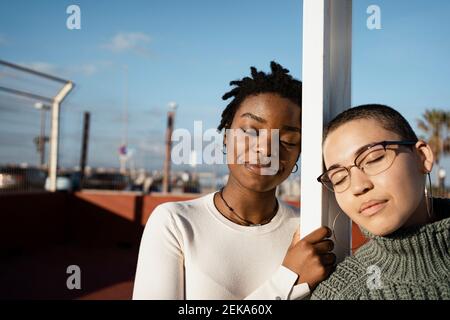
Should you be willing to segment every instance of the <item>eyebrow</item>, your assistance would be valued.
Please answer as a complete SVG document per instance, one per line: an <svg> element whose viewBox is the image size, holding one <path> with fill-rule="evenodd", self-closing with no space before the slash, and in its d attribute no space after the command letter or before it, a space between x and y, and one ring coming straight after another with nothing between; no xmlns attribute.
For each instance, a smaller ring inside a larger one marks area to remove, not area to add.
<svg viewBox="0 0 450 320"><path fill-rule="evenodd" d="M373 145L374 142L370 143L369 143L365 145L364 145L356 150L353 155L354 155L354 157L358 156L360 152L364 151L366 148L372 145ZM341 165L338 163L336 164L334 164L327 169L326 169L327 171L330 170L340 167L343 167L343 165Z"/></svg>
<svg viewBox="0 0 450 320"><path fill-rule="evenodd" d="M247 117L252 119L261 123L266 123L268 122L264 119L251 113L248 112L243 114L242 113L241 117Z"/></svg>
<svg viewBox="0 0 450 320"><path fill-rule="evenodd" d="M267 123L267 121L265 119L258 116L254 114L248 112L243 114L242 113L241 117L247 117L252 119L258 122L263 123ZM283 124L282 129L289 131L291 131L301 133L301 129L297 127L285 125L284 126Z"/></svg>

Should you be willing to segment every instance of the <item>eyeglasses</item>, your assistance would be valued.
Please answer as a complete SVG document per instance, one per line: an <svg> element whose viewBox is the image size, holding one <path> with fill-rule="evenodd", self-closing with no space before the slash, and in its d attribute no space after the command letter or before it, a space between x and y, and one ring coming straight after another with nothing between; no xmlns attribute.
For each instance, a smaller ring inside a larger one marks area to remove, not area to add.
<svg viewBox="0 0 450 320"><path fill-rule="evenodd" d="M351 172L350 170L355 166L369 176L374 176L388 169L394 161L398 151L398 149L386 148L391 145L406 146L412 146L416 144L416 142L410 141L383 141L375 143L369 145L359 152L354 161L353 165L346 167L340 166L336 167L332 167L317 178L317 181L321 183L332 192L340 193L346 191L350 186Z"/></svg>

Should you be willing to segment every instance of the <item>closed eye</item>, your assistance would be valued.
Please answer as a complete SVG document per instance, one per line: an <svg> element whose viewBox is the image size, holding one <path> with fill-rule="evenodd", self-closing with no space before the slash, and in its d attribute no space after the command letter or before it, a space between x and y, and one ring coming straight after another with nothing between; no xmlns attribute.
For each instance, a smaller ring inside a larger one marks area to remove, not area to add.
<svg viewBox="0 0 450 320"><path fill-rule="evenodd" d="M246 135L253 136L258 136L259 134L260 133L256 130L251 128L249 129L240 128Z"/></svg>
<svg viewBox="0 0 450 320"><path fill-rule="evenodd" d="M384 155L381 156L375 159L369 161L365 164L371 164L376 163L382 160L383 160L384 156Z"/></svg>
<svg viewBox="0 0 450 320"><path fill-rule="evenodd" d="M343 183L344 183L344 182L347 178L347 176L342 178L336 182L333 182L334 185L339 185Z"/></svg>
<svg viewBox="0 0 450 320"><path fill-rule="evenodd" d="M297 145L295 143L291 143L284 141L280 141L281 143L287 146L291 147L295 147Z"/></svg>

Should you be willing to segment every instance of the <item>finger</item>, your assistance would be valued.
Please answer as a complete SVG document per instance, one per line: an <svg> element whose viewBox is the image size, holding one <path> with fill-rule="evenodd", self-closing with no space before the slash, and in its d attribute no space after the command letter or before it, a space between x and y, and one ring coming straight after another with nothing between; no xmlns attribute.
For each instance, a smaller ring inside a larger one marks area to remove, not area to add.
<svg viewBox="0 0 450 320"><path fill-rule="evenodd" d="M296 229L296 230L293 236L291 244L291 247L295 246L300 240L300 233L299 229Z"/></svg>
<svg viewBox="0 0 450 320"><path fill-rule="evenodd" d="M323 265L327 266L331 266L335 264L336 260L336 258L335 254L331 253L327 253L320 256L321 261Z"/></svg>
<svg viewBox="0 0 450 320"><path fill-rule="evenodd" d="M326 265L325 268L326 273L326 277L327 277L332 273L335 271L335 265Z"/></svg>
<svg viewBox="0 0 450 320"><path fill-rule="evenodd" d="M322 241L317 243L313 245L317 252L317 253L322 254L327 253L333 250L334 248L334 244L332 240L324 240Z"/></svg>
<svg viewBox="0 0 450 320"><path fill-rule="evenodd" d="M322 241L325 238L330 237L332 233L330 228L326 227L327 226L323 226L308 234L309 235L305 236L304 241L305 241L312 244Z"/></svg>

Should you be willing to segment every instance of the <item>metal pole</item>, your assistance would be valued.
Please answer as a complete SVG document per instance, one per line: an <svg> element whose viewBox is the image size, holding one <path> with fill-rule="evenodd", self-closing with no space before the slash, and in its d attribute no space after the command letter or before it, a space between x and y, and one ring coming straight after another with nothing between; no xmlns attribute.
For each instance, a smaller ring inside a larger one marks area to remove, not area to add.
<svg viewBox="0 0 450 320"><path fill-rule="evenodd" d="M56 192L56 184L58 161L59 133L59 122L60 104L73 88L73 83L68 81L60 91L54 98L52 106L51 121L50 149L49 168L49 176L50 184L49 188L51 192Z"/></svg>
<svg viewBox="0 0 450 320"><path fill-rule="evenodd" d="M43 107L41 110L41 129L39 142L40 158L40 164L41 168L43 168L45 163L45 110Z"/></svg>
<svg viewBox="0 0 450 320"><path fill-rule="evenodd" d="M67 83L71 81L64 79L51 75L38 71L25 67L15 64L2 60L0 60L0 65L2 65L15 69L28 73L54 81L62 83Z"/></svg>
<svg viewBox="0 0 450 320"><path fill-rule="evenodd" d="M124 134L125 138L124 144L128 147L128 122L129 118L128 111L128 66L126 65L124 66L125 78L125 95L124 99L125 109L125 126L124 130L125 130Z"/></svg>
<svg viewBox="0 0 450 320"><path fill-rule="evenodd" d="M175 117L175 110L177 106L175 103L170 103L169 106L170 110L167 114L167 118L166 141L166 157L164 161L163 180L163 186L162 191L167 194L170 190L170 164L171 160L172 140L173 124Z"/></svg>
<svg viewBox="0 0 450 320"><path fill-rule="evenodd" d="M23 91L5 87L1 86L0 87L0 91L6 92L12 94L25 97L28 98L37 100L44 101L51 103L53 102L53 99L39 95Z"/></svg>
<svg viewBox="0 0 450 320"><path fill-rule="evenodd" d="M167 125L165 143L166 141L166 148L164 165L163 174L163 193L168 193L170 190L170 176L171 154L171 138L173 130L173 125L175 112L173 111L169 111L167 115Z"/></svg>
<svg viewBox="0 0 450 320"><path fill-rule="evenodd" d="M49 159L48 172L50 182L49 191L56 191L56 183L58 160L59 127L59 111L60 105L64 99L74 87L74 84L70 81L18 65L2 60L0 60L0 64L5 66L54 81L64 83L63 87L54 98L50 98L27 92L6 87L0 86L0 91L42 101L46 101L52 103L51 124L50 149L50 155Z"/></svg>
<svg viewBox="0 0 450 320"><path fill-rule="evenodd" d="M302 150L301 171L302 175L301 194L301 204L302 210L300 228L301 237L305 236L315 229L323 225L332 226L334 218L339 212L334 196L328 193L316 180L323 170L322 149L323 128L333 117L351 106L351 36L352 0L303 0L303 71ZM345 214L341 214L336 224L335 235L339 242L334 248L339 262L350 253L351 229L351 223Z"/></svg>
<svg viewBox="0 0 450 320"><path fill-rule="evenodd" d="M80 188L82 188L85 171L87 160L88 147L89 137L90 117L90 113L88 112L84 112L83 127L82 145L80 161Z"/></svg>

